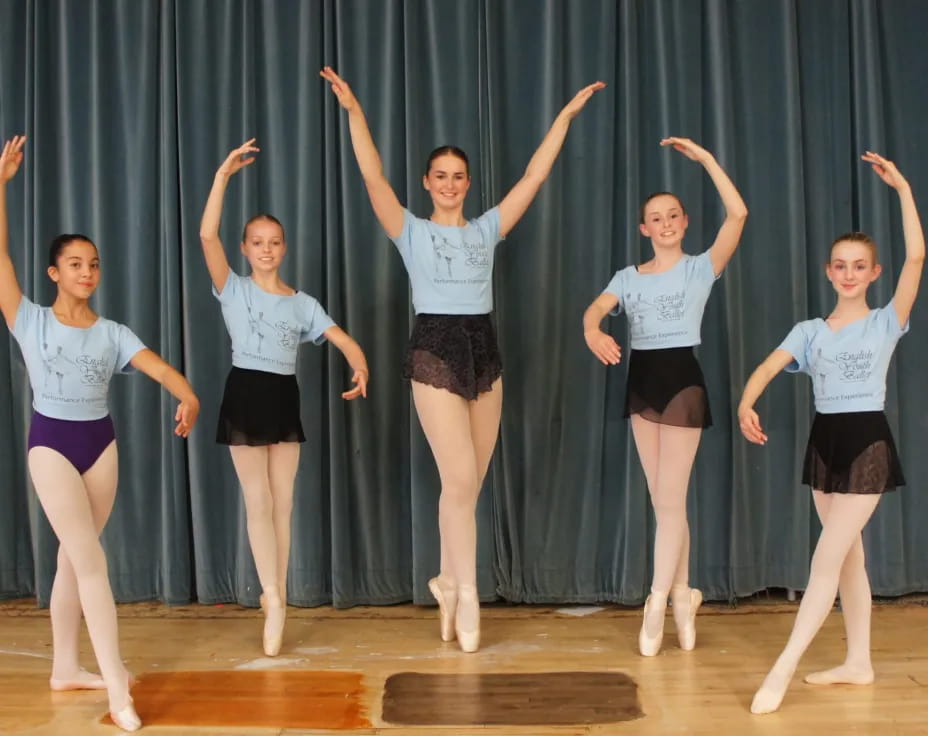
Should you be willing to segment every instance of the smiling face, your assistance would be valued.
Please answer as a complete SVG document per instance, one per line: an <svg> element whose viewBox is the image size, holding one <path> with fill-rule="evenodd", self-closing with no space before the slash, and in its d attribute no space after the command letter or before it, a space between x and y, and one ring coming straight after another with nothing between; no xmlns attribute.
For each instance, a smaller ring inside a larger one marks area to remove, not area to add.
<svg viewBox="0 0 928 736"><path fill-rule="evenodd" d="M244 233L245 239L241 245L241 249L251 267L253 272L261 272L270 273L276 271L280 266L286 251L283 229L280 224L268 219L256 219L248 223Z"/></svg>
<svg viewBox="0 0 928 736"><path fill-rule="evenodd" d="M423 187L429 192L435 209L450 210L463 208L463 203L471 183L467 161L452 153L444 153L431 159L427 174L423 178Z"/></svg>
<svg viewBox="0 0 928 736"><path fill-rule="evenodd" d="M837 240L832 247L829 262L826 266L826 275L840 297L851 298L859 298L864 296L869 285L878 278L881 272L881 267L876 261L873 241L851 240Z"/></svg>
<svg viewBox="0 0 928 736"><path fill-rule="evenodd" d="M639 227L641 234L651 239L654 248L665 247L675 247L680 245L688 225L688 218L679 199L671 194L663 193L650 197L642 208L642 221Z"/></svg>
<svg viewBox="0 0 928 736"><path fill-rule="evenodd" d="M86 239L74 239L62 246L55 256L55 264L48 267L47 272L50 278L57 284L59 292L79 300L88 300L99 284L100 276L100 260L96 246Z"/></svg>

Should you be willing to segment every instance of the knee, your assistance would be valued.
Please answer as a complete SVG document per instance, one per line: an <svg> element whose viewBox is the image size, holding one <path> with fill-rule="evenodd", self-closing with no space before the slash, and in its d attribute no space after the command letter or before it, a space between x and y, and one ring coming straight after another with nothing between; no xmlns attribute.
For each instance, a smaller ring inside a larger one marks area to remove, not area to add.
<svg viewBox="0 0 928 736"><path fill-rule="evenodd" d="M93 540L97 543L87 545L86 549L81 555L68 556L66 561L73 569L78 582L97 576L107 576L107 567L106 556L99 541ZM59 551L59 563L63 552Z"/></svg>
<svg viewBox="0 0 928 736"><path fill-rule="evenodd" d="M257 488L243 489L243 496L246 509L246 514L249 520L270 518L273 510L274 506L271 494L268 488Z"/></svg>
<svg viewBox="0 0 928 736"><path fill-rule="evenodd" d="M479 489L476 468L471 471L458 473L442 477L441 502L461 506L475 505Z"/></svg>

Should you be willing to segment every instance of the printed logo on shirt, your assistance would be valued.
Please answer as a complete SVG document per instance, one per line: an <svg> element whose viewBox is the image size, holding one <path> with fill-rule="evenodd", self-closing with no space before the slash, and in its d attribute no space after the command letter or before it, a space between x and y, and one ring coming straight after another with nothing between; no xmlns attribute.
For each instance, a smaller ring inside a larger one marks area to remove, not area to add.
<svg viewBox="0 0 928 736"><path fill-rule="evenodd" d="M835 361L841 372L840 378L844 382L860 382L869 380L872 372L874 353L870 350L863 349L858 351L847 351L839 353L835 356Z"/></svg>
<svg viewBox="0 0 928 736"><path fill-rule="evenodd" d="M481 240L469 241L463 238L461 243L454 243L439 233L430 233L433 251L436 283L477 283L489 280L489 274L479 273L490 267L490 251L486 243Z"/></svg>
<svg viewBox="0 0 928 736"><path fill-rule="evenodd" d="M684 317L685 295L685 291L679 291L674 293L661 295L656 298L654 306L658 311L657 317L659 321L679 321Z"/></svg>

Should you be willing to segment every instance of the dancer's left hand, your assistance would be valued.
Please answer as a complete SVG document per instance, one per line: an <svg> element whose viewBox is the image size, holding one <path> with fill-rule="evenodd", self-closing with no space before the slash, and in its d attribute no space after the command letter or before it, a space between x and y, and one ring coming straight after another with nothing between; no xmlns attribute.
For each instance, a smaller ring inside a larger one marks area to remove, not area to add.
<svg viewBox="0 0 928 736"><path fill-rule="evenodd" d="M356 370L351 380L355 387L341 394L342 398L347 400L351 400L360 396L366 398L367 396L367 384L369 379L368 372L363 369Z"/></svg>
<svg viewBox="0 0 928 736"><path fill-rule="evenodd" d="M176 435L184 438L188 437L196 421L199 411L199 401L195 398L182 401L179 405L175 414L175 419L178 423L174 431Z"/></svg>
<svg viewBox="0 0 928 736"><path fill-rule="evenodd" d="M690 159L702 163L712 159L713 157L711 153L690 139L682 137L669 137L661 140L660 144L662 147L667 146L671 146L676 150L682 153Z"/></svg>

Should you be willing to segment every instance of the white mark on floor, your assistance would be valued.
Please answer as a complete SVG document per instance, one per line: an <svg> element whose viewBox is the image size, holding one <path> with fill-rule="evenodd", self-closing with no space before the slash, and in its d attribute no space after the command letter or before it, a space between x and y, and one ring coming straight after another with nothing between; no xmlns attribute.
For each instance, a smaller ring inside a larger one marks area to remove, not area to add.
<svg viewBox="0 0 928 736"><path fill-rule="evenodd" d="M330 646L322 646L318 647L300 647L295 649L294 651L299 654L310 655L321 655L337 653L340 649Z"/></svg>
<svg viewBox="0 0 928 736"><path fill-rule="evenodd" d="M8 649L0 649L0 654L23 656L50 660L53 658L49 655L24 650Z"/></svg>
<svg viewBox="0 0 928 736"><path fill-rule="evenodd" d="M302 657L298 658L276 657L274 658L262 657L239 664L234 667L235 670L261 670L300 664L306 660Z"/></svg>
<svg viewBox="0 0 928 736"><path fill-rule="evenodd" d="M577 606L573 607L569 607L556 609L555 613L577 617L581 617L586 616L605 610L605 607L595 606Z"/></svg>

